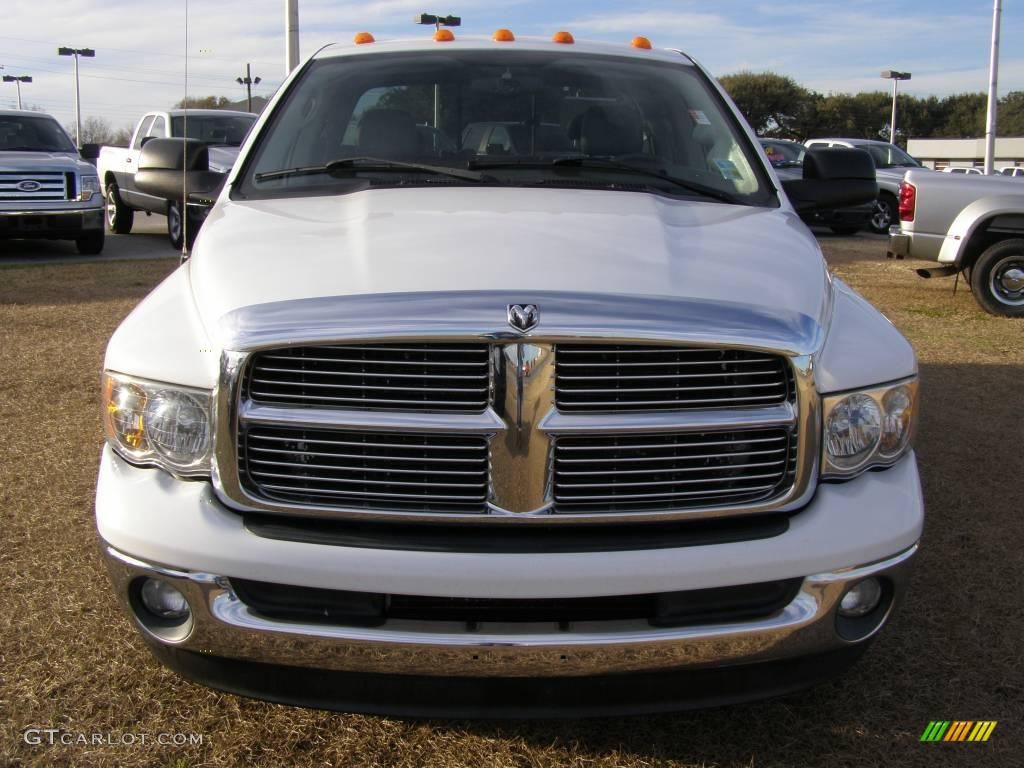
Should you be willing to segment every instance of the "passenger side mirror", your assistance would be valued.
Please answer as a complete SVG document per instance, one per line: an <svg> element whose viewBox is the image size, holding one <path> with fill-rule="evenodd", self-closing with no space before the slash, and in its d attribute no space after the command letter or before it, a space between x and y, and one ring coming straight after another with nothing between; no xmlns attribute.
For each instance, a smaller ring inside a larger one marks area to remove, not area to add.
<svg viewBox="0 0 1024 768"><path fill-rule="evenodd" d="M781 181L783 188L795 209L802 212L868 204L877 198L878 190L874 162L865 150L841 148L807 149L804 157L802 178Z"/></svg>
<svg viewBox="0 0 1024 768"><path fill-rule="evenodd" d="M139 156L138 170L135 175L135 185L141 192L169 200L196 202L212 205L223 185L226 175L209 170L208 149L205 143L195 139L165 138L154 138L143 146Z"/></svg>
<svg viewBox="0 0 1024 768"><path fill-rule="evenodd" d="M92 143L83 144L79 152L83 160L96 160L99 156L99 152L100 148L98 144Z"/></svg>

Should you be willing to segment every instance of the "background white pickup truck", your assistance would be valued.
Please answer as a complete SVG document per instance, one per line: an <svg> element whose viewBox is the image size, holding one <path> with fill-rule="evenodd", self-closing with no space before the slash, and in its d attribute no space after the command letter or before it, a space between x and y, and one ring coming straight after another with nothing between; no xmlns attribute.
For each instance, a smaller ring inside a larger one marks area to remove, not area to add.
<svg viewBox="0 0 1024 768"><path fill-rule="evenodd" d="M146 194L137 189L134 180L141 148L151 138L194 138L209 144L210 170L226 174L233 165L242 141L257 117L252 113L223 110L173 110L151 112L144 115L135 128L128 148L104 147L100 150L97 166L107 207L107 225L112 233L126 234L131 231L135 210L163 214L168 218L168 237L175 248L181 248L183 233L180 201ZM193 240L202 221L202 216L190 214L188 240Z"/></svg>
<svg viewBox="0 0 1024 768"><path fill-rule="evenodd" d="M981 307L992 314L1016 317L1024 317L1024 185L1010 177L1000 175L988 176L979 175L959 176L914 169L908 172L900 189L899 215L901 232L890 237L889 256L938 260L944 267L918 270L923 277L946 276L966 272L974 295Z"/></svg>

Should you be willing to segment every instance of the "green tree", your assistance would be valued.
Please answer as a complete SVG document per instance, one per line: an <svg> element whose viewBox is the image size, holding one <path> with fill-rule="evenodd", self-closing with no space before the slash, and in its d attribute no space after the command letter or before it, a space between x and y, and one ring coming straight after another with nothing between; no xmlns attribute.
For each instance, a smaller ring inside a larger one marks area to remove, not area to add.
<svg viewBox="0 0 1024 768"><path fill-rule="evenodd" d="M801 138L814 117L814 99L809 91L799 85L791 78L773 73L756 73L744 71L722 77L719 81L758 134L768 136L792 138Z"/></svg>
<svg viewBox="0 0 1024 768"><path fill-rule="evenodd" d="M179 101L175 104L175 108L202 109L223 109L228 108L232 102L226 96L211 96L201 97L188 97Z"/></svg>
<svg viewBox="0 0 1024 768"><path fill-rule="evenodd" d="M999 101L997 115L997 134L1003 136L1024 137L1024 91L1013 91Z"/></svg>

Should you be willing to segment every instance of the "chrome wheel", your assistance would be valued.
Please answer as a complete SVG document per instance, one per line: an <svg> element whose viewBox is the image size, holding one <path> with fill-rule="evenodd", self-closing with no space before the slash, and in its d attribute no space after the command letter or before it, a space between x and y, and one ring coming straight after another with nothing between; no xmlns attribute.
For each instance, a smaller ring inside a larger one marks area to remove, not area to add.
<svg viewBox="0 0 1024 768"><path fill-rule="evenodd" d="M1002 304L1015 307L1024 306L1024 256L1008 256L997 263L990 272L990 291L993 297Z"/></svg>
<svg viewBox="0 0 1024 768"><path fill-rule="evenodd" d="M895 213L891 201L886 197L878 197L875 202L870 220L870 226L875 233L883 234L888 233L889 228L895 219Z"/></svg>

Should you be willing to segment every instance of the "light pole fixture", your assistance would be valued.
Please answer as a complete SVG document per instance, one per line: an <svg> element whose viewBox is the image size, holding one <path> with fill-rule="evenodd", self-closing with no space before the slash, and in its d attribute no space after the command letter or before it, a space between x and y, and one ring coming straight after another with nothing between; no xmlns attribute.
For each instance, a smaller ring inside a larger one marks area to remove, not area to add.
<svg viewBox="0 0 1024 768"><path fill-rule="evenodd" d="M80 56L90 58L95 56L95 50L90 48L82 48L58 47L58 54L61 56L74 56L75 62L75 102L76 124L76 145L81 150L81 117L80 104L79 71L78 60Z"/></svg>
<svg viewBox="0 0 1024 768"><path fill-rule="evenodd" d="M259 77L252 78L251 73L250 63L247 63L246 68L246 75L243 79L242 77L236 78L236 83L246 85L247 93L248 111L252 113L252 85L261 83L261 78Z"/></svg>
<svg viewBox="0 0 1024 768"><path fill-rule="evenodd" d="M911 72L902 72L891 70L882 70L881 77L885 79L891 79L893 83L893 95L891 119L890 130L890 143L895 144L896 136L896 116L897 102L898 82L902 80L911 80Z"/></svg>
<svg viewBox="0 0 1024 768"><path fill-rule="evenodd" d="M33 81L31 76L17 76L5 75L1 78L3 82L15 82L17 86L18 109L22 110L22 102L20 88L20 84L24 82L28 83Z"/></svg>

